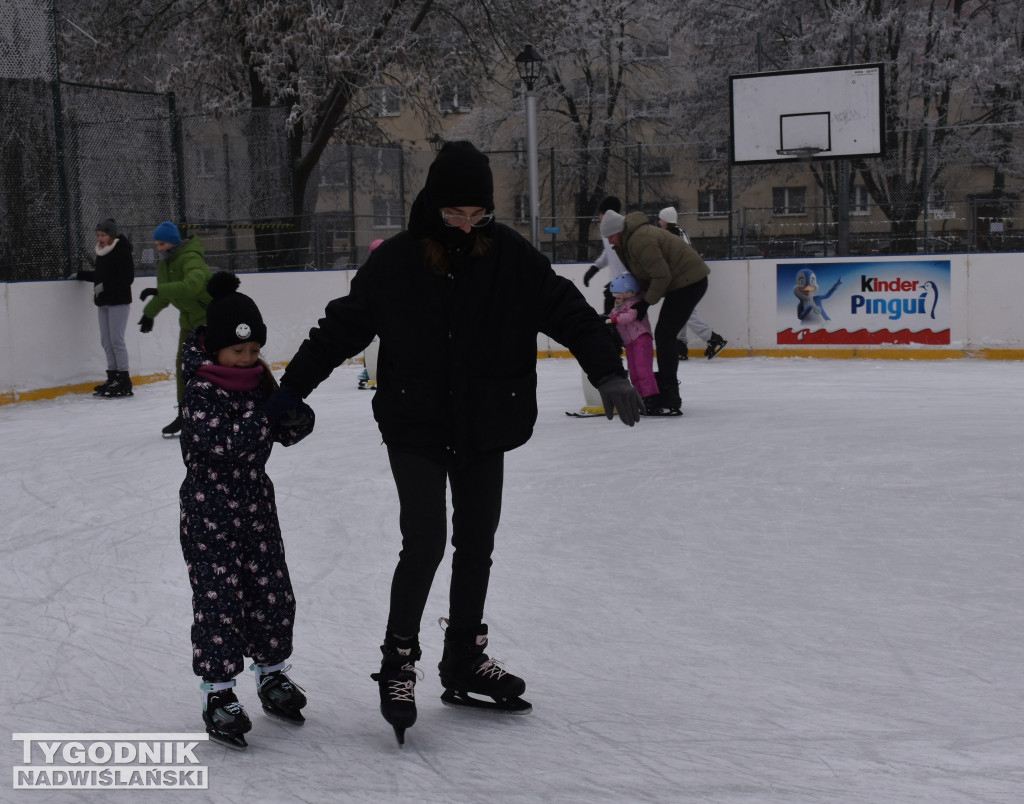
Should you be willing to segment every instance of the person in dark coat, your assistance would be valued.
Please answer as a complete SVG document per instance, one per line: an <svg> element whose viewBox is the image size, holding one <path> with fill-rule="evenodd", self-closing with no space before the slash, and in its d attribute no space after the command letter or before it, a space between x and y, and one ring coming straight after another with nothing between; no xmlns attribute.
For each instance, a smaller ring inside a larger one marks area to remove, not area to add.
<svg viewBox="0 0 1024 804"><path fill-rule="evenodd" d="M186 385L181 408L182 425L180 447L187 474L180 488L180 540L193 592L192 659L194 673L202 678L204 720L212 737L235 747L245 747L243 735L252 727L233 690L236 675L244 669L243 656L253 657L259 698L269 714L300 724L306 699L285 673L291 652L295 604L276 507L274 487L265 469L274 441L290 447L309 434L315 421L312 411L303 403L300 416L289 418L269 414L261 408L278 386L268 367L258 356L268 330L254 301L236 290L240 280L228 271L212 277L207 288L212 299L206 311L207 323L189 334L181 353Z"/></svg>
<svg viewBox="0 0 1024 804"><path fill-rule="evenodd" d="M107 380L94 388L94 395L109 397L125 397L133 395L125 336L130 310L132 285L134 281L134 265L132 244L127 237L118 233L115 219L106 219L97 224L94 270L79 270L76 279L92 282L94 303L97 307L101 342L106 356Z"/></svg>
<svg viewBox="0 0 1024 804"><path fill-rule="evenodd" d="M412 690L416 680L420 625L431 584L445 550L447 533L446 486L452 489L454 551L444 654L440 667L443 687L501 698L516 698L526 688L523 680L495 667L485 654L487 627L482 621L502 496L504 453L527 442L537 419L537 334L543 332L570 349L602 396L610 420L614 406L623 422L633 426L639 415L639 398L627 378L607 327L572 282L555 274L548 259L511 228L494 221L493 181L488 158L469 142L446 142L430 167L426 183L411 207L408 229L385 241L372 253L353 279L349 295L329 302L325 314L287 366L275 404L287 408L316 388L336 367L378 337L377 388L371 405L388 453L399 497L402 547L392 583L379 684L382 712L400 735L416 716Z"/></svg>

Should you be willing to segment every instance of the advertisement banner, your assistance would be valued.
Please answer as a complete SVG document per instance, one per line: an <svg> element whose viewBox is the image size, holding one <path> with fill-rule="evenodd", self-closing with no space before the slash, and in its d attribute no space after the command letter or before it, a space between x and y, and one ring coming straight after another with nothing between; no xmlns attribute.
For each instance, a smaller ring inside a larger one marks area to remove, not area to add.
<svg viewBox="0 0 1024 804"><path fill-rule="evenodd" d="M777 343L781 345L890 345L915 344L946 345L950 344L950 261L941 259L884 262L828 262L778 264L777 269Z"/></svg>

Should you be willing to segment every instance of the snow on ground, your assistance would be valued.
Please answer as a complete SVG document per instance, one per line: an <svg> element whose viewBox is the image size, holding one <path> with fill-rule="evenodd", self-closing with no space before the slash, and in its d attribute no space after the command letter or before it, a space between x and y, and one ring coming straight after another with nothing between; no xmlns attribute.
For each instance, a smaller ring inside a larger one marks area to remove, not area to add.
<svg viewBox="0 0 1024 804"><path fill-rule="evenodd" d="M399 544L395 493L366 392L356 390L357 366L343 367L309 398L319 417L316 433L293 449L276 448L270 463L299 607L292 675L310 698L307 725L296 729L263 716L249 675L238 688L255 722L245 754L202 743L196 753L209 768L209 790L187 792L17 791L3 781L0 801L306 802L1016 802L1024 798L1024 697L1021 692L1024 574L1021 540L1024 369L1019 363L969 360L899 361L722 358L681 364L685 416L626 427L603 419L573 420L563 414L583 404L579 369L573 361L546 360L539 365L541 413L533 441L507 457L505 503L488 606L492 654L526 679L534 713L521 717L483 715L442 707L436 669L443 639L435 618L446 614L447 561L439 573L423 625L419 717L401 751L377 710L376 670L386 617L387 592ZM201 732L199 693L190 666L190 592L178 543L177 488L184 473L176 441L161 440L158 430L174 416L172 383L142 386L133 400L101 400L82 396L0 407L2 530L0 537L0 718L7 732ZM21 765L21 744L5 740L4 765Z"/></svg>

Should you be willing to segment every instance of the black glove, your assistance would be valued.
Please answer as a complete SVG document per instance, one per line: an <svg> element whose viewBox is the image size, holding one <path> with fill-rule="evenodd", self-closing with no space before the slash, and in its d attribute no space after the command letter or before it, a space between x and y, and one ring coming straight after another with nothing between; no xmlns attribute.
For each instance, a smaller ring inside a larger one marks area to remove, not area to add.
<svg viewBox="0 0 1024 804"><path fill-rule="evenodd" d="M620 420L628 426L633 426L639 419L642 403L640 396L627 378L616 375L610 375L600 382L597 386L607 418L611 420L614 414L613 409L618 412Z"/></svg>
<svg viewBox="0 0 1024 804"><path fill-rule="evenodd" d="M311 407L305 402L300 400L296 408L287 412L278 422L281 426L291 428L302 428L310 426L314 420L314 413Z"/></svg>
<svg viewBox="0 0 1024 804"><path fill-rule="evenodd" d="M147 316L143 315L139 322L140 326L140 331L143 333L148 333L152 331L154 322L153 319Z"/></svg>
<svg viewBox="0 0 1024 804"><path fill-rule="evenodd" d="M262 409L273 424L285 418L294 419L299 416L299 406L303 403L298 394L291 387L281 387L270 396L264 404Z"/></svg>
<svg viewBox="0 0 1024 804"><path fill-rule="evenodd" d="M585 274L583 278L583 283L585 287L589 287L589 282L598 272L600 270L598 266L592 265Z"/></svg>
<svg viewBox="0 0 1024 804"><path fill-rule="evenodd" d="M642 321L646 316L650 304L641 298L633 307L636 312L636 321Z"/></svg>
<svg viewBox="0 0 1024 804"><path fill-rule="evenodd" d="M139 294L140 301L144 301L149 297L157 295L158 291L154 288L146 288Z"/></svg>

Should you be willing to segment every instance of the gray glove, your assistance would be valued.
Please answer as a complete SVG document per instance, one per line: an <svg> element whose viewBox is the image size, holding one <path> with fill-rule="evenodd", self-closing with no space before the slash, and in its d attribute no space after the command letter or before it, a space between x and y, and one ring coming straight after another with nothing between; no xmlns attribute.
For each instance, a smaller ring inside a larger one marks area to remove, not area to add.
<svg viewBox="0 0 1024 804"><path fill-rule="evenodd" d="M613 409L618 412L620 420L628 426L633 426L639 419L642 403L641 399L635 388L626 377L611 375L600 382L597 386L607 418L611 420L614 415Z"/></svg>

